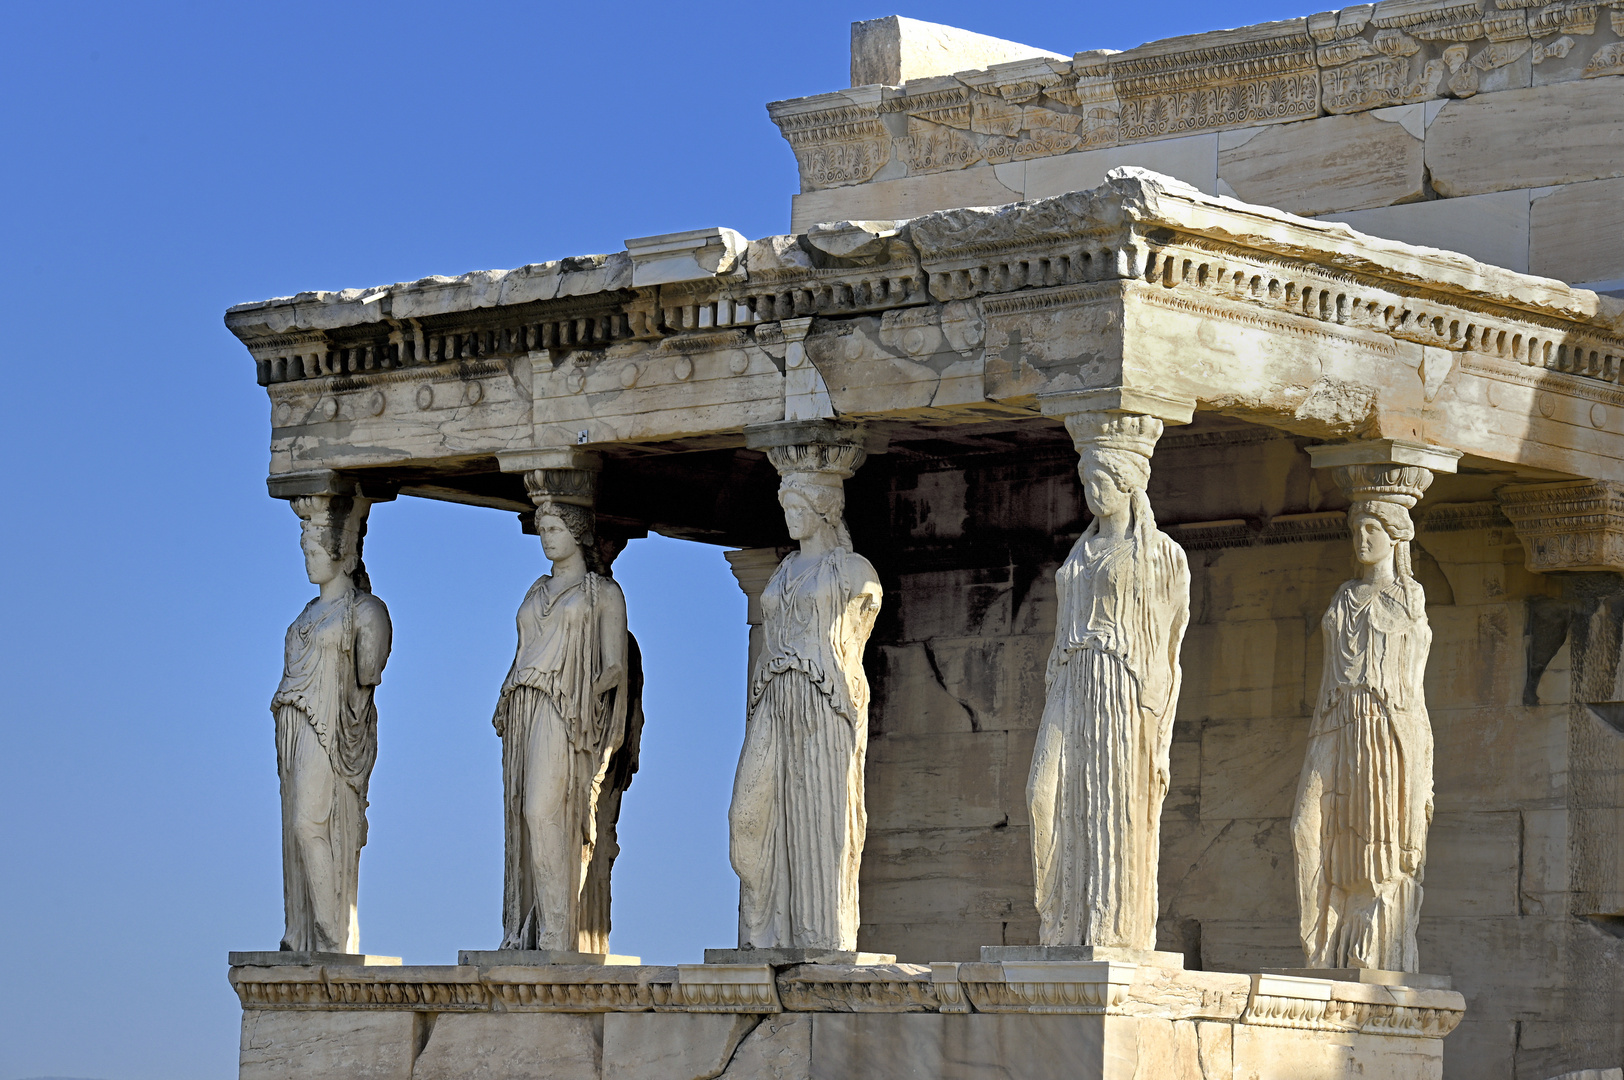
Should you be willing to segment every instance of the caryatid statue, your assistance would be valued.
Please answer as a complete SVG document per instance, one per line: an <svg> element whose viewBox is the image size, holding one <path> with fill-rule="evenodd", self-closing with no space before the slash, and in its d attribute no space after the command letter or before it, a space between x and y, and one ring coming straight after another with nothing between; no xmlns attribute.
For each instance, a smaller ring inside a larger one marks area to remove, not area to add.
<svg viewBox="0 0 1624 1080"><path fill-rule="evenodd" d="M1431 642L1423 588L1413 577L1409 545L1416 532L1409 512L1433 480L1427 468L1395 464L1357 464L1335 468L1336 479L1353 501L1347 518L1360 575L1340 586L1320 623L1324 642L1323 672L1292 822L1302 942L1310 968L1358 968L1413 972L1418 970L1416 933L1421 903L1427 832L1433 814L1433 740L1422 684Z"/></svg>
<svg viewBox="0 0 1624 1080"><path fill-rule="evenodd" d="M768 446L768 456L781 475L779 497L790 536L800 544L775 570L762 595L762 645L750 676L746 730L729 813L731 862L740 878L739 947L855 950L859 920L858 875L866 832L864 786L869 690L861 659L881 604L882 591L872 564L855 552L844 519L844 482L866 458L861 443L850 441Z"/></svg>
<svg viewBox="0 0 1624 1080"><path fill-rule="evenodd" d="M538 469L525 474L536 507L534 521L544 551L553 571L534 582L517 613L518 644L514 662L502 686L492 723L503 742L505 833L504 937L502 949L600 952L607 948L607 925L583 913L583 900L599 837L600 800L611 763L626 737L630 703L627 623L624 597L600 556L592 504L594 473L585 469Z"/></svg>
<svg viewBox="0 0 1624 1080"><path fill-rule="evenodd" d="M1188 620L1190 576L1184 550L1157 527L1146 491L1154 448L1164 423L1154 416L1088 411L1064 415L1081 458L1079 471L1092 520L1056 574L1059 616L1046 674L1046 699L1027 787L1041 945L1154 949L1160 812L1167 789L1172 728L1181 680L1179 653Z"/></svg>
<svg viewBox="0 0 1624 1080"><path fill-rule="evenodd" d="M375 693L391 648L391 623L385 604L372 594L361 556L368 502L338 494L294 497L291 504L301 520L301 544L309 580L320 588L286 633L284 674L272 701L281 792L286 929L281 949L302 952L360 953L357 909L359 856L367 836L367 789L377 750Z"/></svg>

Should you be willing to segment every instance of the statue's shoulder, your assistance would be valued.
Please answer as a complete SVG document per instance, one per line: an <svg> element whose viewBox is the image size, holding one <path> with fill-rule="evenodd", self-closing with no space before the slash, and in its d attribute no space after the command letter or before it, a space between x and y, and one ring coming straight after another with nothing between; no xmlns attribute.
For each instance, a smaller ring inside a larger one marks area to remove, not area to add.
<svg viewBox="0 0 1624 1080"><path fill-rule="evenodd" d="M389 626L390 618L387 607L382 600L370 592L358 590L352 594L355 617L358 623L364 623L375 625Z"/></svg>
<svg viewBox="0 0 1624 1080"><path fill-rule="evenodd" d="M867 582L878 582L878 575L870 561L863 556L850 549L841 548L838 564L844 578L853 589L859 588Z"/></svg>
<svg viewBox="0 0 1624 1080"><path fill-rule="evenodd" d="M624 609L625 600L623 591L617 582L611 577L594 573L589 571L590 576L594 579L594 586L600 600L617 604Z"/></svg>
<svg viewBox="0 0 1624 1080"><path fill-rule="evenodd" d="M1158 527L1152 534L1151 544L1160 553L1171 560L1178 566L1187 569L1188 563L1187 555L1183 547L1169 535Z"/></svg>

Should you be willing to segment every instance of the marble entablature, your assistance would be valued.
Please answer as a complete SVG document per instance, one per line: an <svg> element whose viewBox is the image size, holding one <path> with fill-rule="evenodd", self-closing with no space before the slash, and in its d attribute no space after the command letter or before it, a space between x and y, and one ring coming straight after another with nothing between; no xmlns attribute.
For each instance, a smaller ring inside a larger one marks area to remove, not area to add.
<svg viewBox="0 0 1624 1080"><path fill-rule="evenodd" d="M944 211L901 224L869 222L752 242L727 269L651 286L634 285L635 256L622 253L366 290L310 294L232 308L227 322L249 347L273 402L272 476L514 452L538 448L715 437L786 417L787 355L804 348L829 398L828 416L960 423L1033 414L1039 393L1112 387L1197 401L1199 408L1317 438L1389 437L1441 443L1493 461L1572 475L1609 475L1624 425L1624 302L1564 285L1198 192L1178 182L1128 171L1098 189L1010 207ZM788 323L813 319L793 342Z"/></svg>

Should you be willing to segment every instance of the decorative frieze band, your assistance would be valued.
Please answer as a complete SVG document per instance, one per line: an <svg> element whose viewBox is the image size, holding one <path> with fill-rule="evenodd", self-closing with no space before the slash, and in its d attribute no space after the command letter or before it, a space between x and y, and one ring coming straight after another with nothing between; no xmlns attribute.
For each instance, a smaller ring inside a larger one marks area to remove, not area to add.
<svg viewBox="0 0 1624 1080"><path fill-rule="evenodd" d="M1514 485L1499 490L1500 507L1513 524L1525 550L1527 569L1537 572L1564 571L1605 571L1624 572L1624 484L1599 480L1578 480L1544 484Z"/></svg>
<svg viewBox="0 0 1624 1080"><path fill-rule="evenodd" d="M1247 1024L1329 1032L1400 1035L1441 1039L1453 1031L1463 1017L1462 997L1452 991L1343 982L1286 975L1252 975L1252 993L1240 1021Z"/></svg>

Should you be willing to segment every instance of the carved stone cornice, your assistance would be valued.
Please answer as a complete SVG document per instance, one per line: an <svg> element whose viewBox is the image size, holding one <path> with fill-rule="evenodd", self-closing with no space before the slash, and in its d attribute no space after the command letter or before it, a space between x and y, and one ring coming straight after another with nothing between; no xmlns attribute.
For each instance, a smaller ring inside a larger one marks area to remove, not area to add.
<svg viewBox="0 0 1624 1080"><path fill-rule="evenodd" d="M777 989L783 1008L790 1011L849 1012L875 1012L884 1013L937 1011L938 1001L930 967L906 964L868 965L838 965L810 964L786 969L777 975Z"/></svg>
<svg viewBox="0 0 1624 1080"><path fill-rule="evenodd" d="M1624 572L1624 484L1601 480L1576 480L1553 483L1509 486L1498 491L1500 506L1513 525L1525 551L1527 569L1537 572L1564 571L1605 571Z"/></svg>
<svg viewBox="0 0 1624 1080"><path fill-rule="evenodd" d="M1080 1014L1103 1014L1124 1005L1138 965L1109 962L960 963L956 976L975 1012L1002 1012Z"/></svg>
<svg viewBox="0 0 1624 1080"><path fill-rule="evenodd" d="M1263 974L1252 976L1252 993L1240 1022L1256 1026L1330 1032L1397 1035L1442 1039L1455 1029L1464 1014L1464 998L1452 991L1376 985L1292 976Z"/></svg>
<svg viewBox="0 0 1624 1080"><path fill-rule="evenodd" d="M767 965L704 964L706 965L679 965L677 982L672 986L670 999L663 1009L697 1012L748 1013L775 1013L782 1010L772 967Z"/></svg>
<svg viewBox="0 0 1624 1080"><path fill-rule="evenodd" d="M828 95L770 103L766 110L795 153L806 189L861 183L872 177L891 157L892 139L881 117L880 107L885 96L878 87L863 87Z"/></svg>
<svg viewBox="0 0 1624 1080"><path fill-rule="evenodd" d="M803 966L776 970L768 965L595 966L591 965L373 967L341 965L232 967L229 979L244 1009L324 1011L546 1012L894 1013L903 1012L1158 1015L1317 1031L1443 1038L1458 1024L1464 1006L1460 995L1451 991L1355 983L1295 976L1203 973L1116 962L1006 962Z"/></svg>

